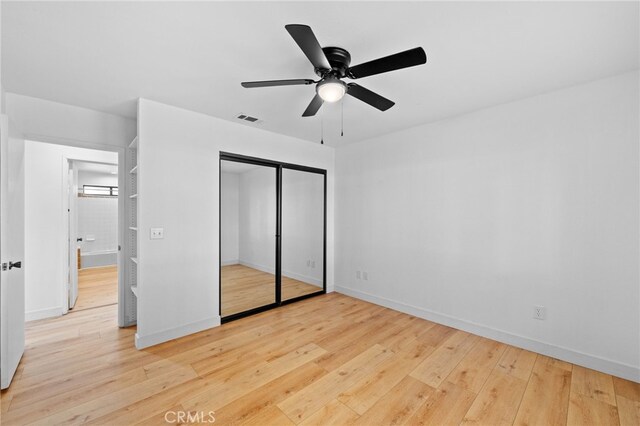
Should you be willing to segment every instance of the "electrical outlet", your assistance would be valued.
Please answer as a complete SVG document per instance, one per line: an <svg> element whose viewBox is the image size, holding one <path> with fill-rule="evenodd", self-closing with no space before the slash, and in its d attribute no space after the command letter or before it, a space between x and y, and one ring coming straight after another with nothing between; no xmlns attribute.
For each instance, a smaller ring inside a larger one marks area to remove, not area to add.
<svg viewBox="0 0 640 426"><path fill-rule="evenodd" d="M150 239L163 239L164 237L164 229L162 228L150 228Z"/></svg>
<svg viewBox="0 0 640 426"><path fill-rule="evenodd" d="M536 319L541 320L545 320L546 318L546 307L542 306L534 306L533 318Z"/></svg>
<svg viewBox="0 0 640 426"><path fill-rule="evenodd" d="M368 280L368 272L364 271L362 277L363 275L363 280Z"/></svg>
<svg viewBox="0 0 640 426"><path fill-rule="evenodd" d="M361 279L361 271L356 271L356 277L357 279Z"/></svg>

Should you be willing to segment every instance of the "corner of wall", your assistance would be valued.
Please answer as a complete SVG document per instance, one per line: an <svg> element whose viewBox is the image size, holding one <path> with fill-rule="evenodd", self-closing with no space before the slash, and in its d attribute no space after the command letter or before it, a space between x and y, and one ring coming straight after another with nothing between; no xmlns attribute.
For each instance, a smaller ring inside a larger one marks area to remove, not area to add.
<svg viewBox="0 0 640 426"><path fill-rule="evenodd" d="M33 321L38 320L62 316L63 312L62 307L56 306L57 307L52 307L33 311L25 312L25 322Z"/></svg>
<svg viewBox="0 0 640 426"><path fill-rule="evenodd" d="M221 316L217 316L174 328L165 330L147 335L141 335L138 333L135 334L135 345L137 349L142 349L185 336L203 331L212 328L220 326L221 322Z"/></svg>

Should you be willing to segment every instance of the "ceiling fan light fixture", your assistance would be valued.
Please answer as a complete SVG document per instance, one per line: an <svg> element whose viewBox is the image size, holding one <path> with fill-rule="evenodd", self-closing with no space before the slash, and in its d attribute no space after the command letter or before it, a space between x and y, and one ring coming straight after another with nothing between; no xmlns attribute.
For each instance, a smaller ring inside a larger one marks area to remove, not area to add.
<svg viewBox="0 0 640 426"><path fill-rule="evenodd" d="M325 79L318 83L317 88L316 86L317 93L323 101L331 103L336 102L343 98L347 90L346 84L340 80L334 77L330 77Z"/></svg>

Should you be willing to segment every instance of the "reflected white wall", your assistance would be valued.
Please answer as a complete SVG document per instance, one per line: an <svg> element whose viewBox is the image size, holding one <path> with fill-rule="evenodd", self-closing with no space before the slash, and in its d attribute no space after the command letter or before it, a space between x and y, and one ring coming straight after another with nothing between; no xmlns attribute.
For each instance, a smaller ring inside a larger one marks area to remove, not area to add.
<svg viewBox="0 0 640 426"><path fill-rule="evenodd" d="M288 169L283 169L282 176L282 275L311 284L322 287L323 255L324 175Z"/></svg>
<svg viewBox="0 0 640 426"><path fill-rule="evenodd" d="M221 259L222 265L229 265L239 263L239 175L234 173L224 172L224 170L221 174L220 194L221 198Z"/></svg>
<svg viewBox="0 0 640 426"><path fill-rule="evenodd" d="M241 264L266 272L275 273L276 195L276 170L270 167L256 166L247 166L248 170L240 172L225 171L225 163L223 160L221 178L221 241L222 265ZM288 277L322 287L323 263L324 175L284 169L282 187L282 275Z"/></svg>

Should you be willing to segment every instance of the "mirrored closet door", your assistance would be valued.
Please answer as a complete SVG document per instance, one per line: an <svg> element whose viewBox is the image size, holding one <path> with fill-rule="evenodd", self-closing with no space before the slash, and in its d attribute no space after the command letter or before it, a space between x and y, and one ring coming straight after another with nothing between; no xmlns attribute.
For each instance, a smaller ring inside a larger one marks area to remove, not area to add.
<svg viewBox="0 0 640 426"><path fill-rule="evenodd" d="M322 294L326 291L326 270L325 266L326 248L326 171L308 167L221 153L220 166L220 310L223 321L228 321L312 296Z"/></svg>
<svg viewBox="0 0 640 426"><path fill-rule="evenodd" d="M276 229L277 197L276 184L278 169L274 167L249 163L222 160L220 167L220 240L221 316L225 317L276 304Z"/></svg>
<svg viewBox="0 0 640 426"><path fill-rule="evenodd" d="M324 289L324 175L300 170L282 168L282 267L281 271L282 291L282 300L284 301L319 292Z"/></svg>

